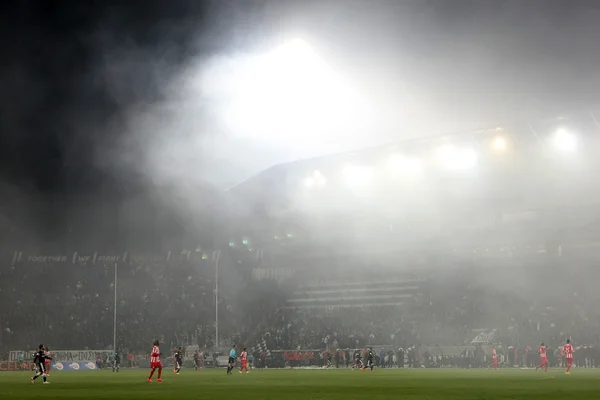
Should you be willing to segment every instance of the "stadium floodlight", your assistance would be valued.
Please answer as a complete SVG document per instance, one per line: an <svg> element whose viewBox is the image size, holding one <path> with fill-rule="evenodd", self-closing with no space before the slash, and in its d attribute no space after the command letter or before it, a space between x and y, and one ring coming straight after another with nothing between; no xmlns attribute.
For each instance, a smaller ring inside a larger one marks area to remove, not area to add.
<svg viewBox="0 0 600 400"><path fill-rule="evenodd" d="M572 152L576 150L578 144L577 137L572 133L565 129L561 128L556 131L553 140L554 144L557 149L564 152Z"/></svg>
<svg viewBox="0 0 600 400"><path fill-rule="evenodd" d="M326 177L319 171L317 170L315 170L313 174L313 178L317 187L322 187L326 185L327 181Z"/></svg>
<svg viewBox="0 0 600 400"><path fill-rule="evenodd" d="M320 171L316 170L315 170L311 176L307 177L304 181L304 186L309 189L318 188L322 188L326 185L327 181L327 179Z"/></svg>
<svg viewBox="0 0 600 400"><path fill-rule="evenodd" d="M309 189L311 189L315 186L315 182L314 178L310 177L309 177L304 180L304 186Z"/></svg>
<svg viewBox="0 0 600 400"><path fill-rule="evenodd" d="M342 176L345 183L350 189L361 189L367 186L371 183L373 177L371 168L365 166L353 165L349 165L344 167L342 171Z"/></svg>
<svg viewBox="0 0 600 400"><path fill-rule="evenodd" d="M475 167L477 163L477 154L472 148L461 148L447 145L440 148L437 153L438 159L442 166L450 170L459 171L471 169Z"/></svg>
<svg viewBox="0 0 600 400"><path fill-rule="evenodd" d="M370 124L372 111L365 96L361 96L349 77L345 73L326 61L310 44L300 38L283 43L267 52L235 57L229 62L222 61L223 66L211 68L205 75L205 93L214 99L226 129L238 136L263 141L274 147L285 146L286 149L294 148L293 157L298 157L296 152L312 154L316 151L337 152L341 148L351 147L360 136L352 136Z"/></svg>
<svg viewBox="0 0 600 400"><path fill-rule="evenodd" d="M398 154L396 154L389 157L387 165L391 173L398 176L413 178L418 176L422 173L423 167L421 159L414 157L409 157Z"/></svg>
<svg viewBox="0 0 600 400"><path fill-rule="evenodd" d="M491 143L491 146L493 150L497 152L501 152L505 151L507 147L507 143L504 137L498 136L496 137L495 137Z"/></svg>

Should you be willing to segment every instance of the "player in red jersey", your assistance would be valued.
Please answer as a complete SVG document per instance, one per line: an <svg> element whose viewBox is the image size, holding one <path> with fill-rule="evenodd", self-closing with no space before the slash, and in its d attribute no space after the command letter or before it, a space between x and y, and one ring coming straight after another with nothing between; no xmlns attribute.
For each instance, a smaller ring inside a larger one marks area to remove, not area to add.
<svg viewBox="0 0 600 400"><path fill-rule="evenodd" d="M489 366L490 370L491 368L498 369L499 365L498 362L498 358L496 349L495 346L492 350L492 362Z"/></svg>
<svg viewBox="0 0 600 400"><path fill-rule="evenodd" d="M540 356L540 364L536 367L536 371L541 368L545 366L545 372L549 371L548 370L549 363L547 357L547 348L543 342L542 342L539 348L538 352Z"/></svg>
<svg viewBox="0 0 600 400"><path fill-rule="evenodd" d="M570 374L570 370L572 366L573 360L573 355L574 351L573 347L570 343L570 339L567 339L566 343L563 347L562 353L565 358L566 358L567 364L566 374Z"/></svg>
<svg viewBox="0 0 600 400"><path fill-rule="evenodd" d="M152 377L156 369L158 369L158 377L157 382L163 382L161 378L162 372L162 364L160 360L161 353L159 347L159 341L155 340L153 343L153 347L150 360L150 366L151 370L150 374L148 378L148 382L152 382Z"/></svg>
<svg viewBox="0 0 600 400"><path fill-rule="evenodd" d="M51 353L48 347L46 347L45 350L45 354L47 358L45 360L46 375L48 376L50 375L51 363Z"/></svg>
<svg viewBox="0 0 600 400"><path fill-rule="evenodd" d="M240 355L241 365L241 367L239 371L241 374L244 369L245 369L246 373L250 373L249 372L247 365L248 354L246 348L243 348L243 350Z"/></svg>

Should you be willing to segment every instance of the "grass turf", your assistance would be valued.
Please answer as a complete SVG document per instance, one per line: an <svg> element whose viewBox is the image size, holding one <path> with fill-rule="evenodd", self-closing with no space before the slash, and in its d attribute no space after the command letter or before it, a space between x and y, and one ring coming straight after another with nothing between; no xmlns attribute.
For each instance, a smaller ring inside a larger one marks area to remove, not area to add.
<svg viewBox="0 0 600 400"><path fill-rule="evenodd" d="M225 370L183 370L179 376L166 368L163 375L164 383L146 383L147 371L148 370L123 370L117 374L107 371L72 371L52 372L49 385L43 385L40 377L33 385L29 383L29 372L0 372L0 400L57 399L163 399L167 398L190 399L195 398L261 400L289 400L293 399L316 400L359 399L363 400L394 399L434 400L468 399L489 400L511 399L544 400L562 399L600 399L600 370L575 370L567 377L562 370L552 370L546 373L529 370L462 370L456 369L390 370L378 369L375 373L347 370L252 370L250 374L239 374L236 370L232 376L226 376Z"/></svg>

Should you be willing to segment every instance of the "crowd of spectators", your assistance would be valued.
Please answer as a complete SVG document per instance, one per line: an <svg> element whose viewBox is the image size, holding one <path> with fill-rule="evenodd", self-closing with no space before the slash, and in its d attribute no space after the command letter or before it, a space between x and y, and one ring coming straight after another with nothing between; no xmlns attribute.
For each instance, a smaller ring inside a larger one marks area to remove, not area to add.
<svg viewBox="0 0 600 400"><path fill-rule="evenodd" d="M104 349L112 347L115 297L115 262L73 261L39 260L24 257L19 261L0 268L0 302L2 306L0 342L4 350L27 348L39 342L49 343L53 348L70 349ZM214 344L215 295L213 264L202 255L178 254L172 257L142 256L118 263L118 276L116 305L118 346L133 351L143 350L157 338L168 344L182 344L197 343L209 348ZM238 333L234 328L240 327L233 307L235 299L228 290L222 290L219 297L219 309L224 340L230 341Z"/></svg>
<svg viewBox="0 0 600 400"><path fill-rule="evenodd" d="M263 331L271 350L304 349L327 350L362 348L373 345L383 345L395 348L409 348L414 345L454 346L454 352L462 346L485 343L498 345L504 349L536 349L541 341L557 348L569 337L582 349L595 349L600 343L597 334L600 323L600 314L594 306L595 295L593 285L587 285L574 277L568 282L556 279L556 275L544 270L533 270L527 275L521 272L518 283L512 281L513 271L506 272L495 269L478 271L465 268L457 272L432 274L421 287L418 295L398 306L370 304L362 306L309 308L305 307L291 307L279 310ZM458 353L451 355L437 355L437 365L463 365L469 357ZM531 361L519 361L521 356L515 356L510 364L531 364ZM595 271L579 269L578 274L595 277ZM595 357L587 357L586 365L595 365ZM477 365L485 363L481 357Z"/></svg>
<svg viewBox="0 0 600 400"><path fill-rule="evenodd" d="M531 365L535 351L528 353L524 349L536 349L542 340L556 349L568 336L588 355L581 362L588 366L596 366L600 314L594 306L597 298L592 280L597 274L593 269L583 269L566 282L561 272L535 269L523 271L493 269L455 268L447 272L423 271L418 291L398 305L374 304L328 307L286 307L285 298L294 288L312 279L337 283L357 276L353 270L333 269L329 278L320 264L283 284L272 281L257 281L239 270L240 264L223 252L219 295L219 323L221 344L242 343L250 347L263 342L262 352L294 350L329 351L364 348L368 346L386 346L397 355L398 349L420 349L419 358L424 365L447 366L481 366L485 360L463 346L476 346L473 340L481 331L490 332L485 344L497 344L508 364ZM77 259L60 262L24 257L0 268L0 301L4 308L0 320L0 344L3 351L30 348L39 342L46 342L56 349L109 349L113 342L114 282L115 263ZM198 345L202 350L215 347L215 262L209 253L191 251L164 257L134 257L118 262L117 321L118 347L126 353L145 351L153 339L157 338L168 345ZM359 276L359 282L402 275L400 271L375 273L368 269ZM310 275L315 268L322 273ZM441 353L434 348L446 348ZM588 281L576 277L590 277Z"/></svg>

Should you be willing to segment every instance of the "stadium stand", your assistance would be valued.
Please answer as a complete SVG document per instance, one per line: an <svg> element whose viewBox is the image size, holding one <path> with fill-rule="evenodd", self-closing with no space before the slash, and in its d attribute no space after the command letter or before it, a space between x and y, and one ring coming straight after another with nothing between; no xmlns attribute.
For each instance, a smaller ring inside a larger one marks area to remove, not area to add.
<svg viewBox="0 0 600 400"><path fill-rule="evenodd" d="M594 268L598 245L600 204L593 199L599 161L593 155L598 143L590 132L598 129L586 113L569 117L407 143L277 166L231 189L227 195L228 211L215 217L210 245L171 247L158 256L153 245L139 252L145 256L125 258L119 251L118 345L131 352L144 351L155 337L170 345L193 345L215 352L215 272L219 258L219 337L222 347L234 342L253 347L264 366L270 353L278 351L355 349L370 345L387 346L409 364L417 347L437 356L435 364L460 365L460 351L492 342L502 347L508 364L522 364L519 353L543 340L553 346L572 336L582 348L597 349L600 324L595 279L600 278ZM40 341L36 326L48 326L43 339L54 348L111 348L114 262L81 260L72 254L117 254L97 249L83 253L82 247L93 248L91 243L27 249L27 235L6 234L3 249L7 261L0 269L0 300L10 311L0 316L0 351L28 348ZM402 150L411 156L424 155L428 149L453 142L458 146L473 144L483 154L498 134L507 139L511 153L480 155L477 172L428 171L422 182L393 182L378 176L365 191L347 189L334 173L348 165L376 165L387 156ZM566 159L551 158L544 136L559 124L569 123L578 132L587 132L577 165ZM35 281L44 282L48 290L38 294L31 285ZM589 364L597 365L595 351L589 350ZM60 263L44 254L67 255ZM320 191L319 178L328 180Z"/></svg>

